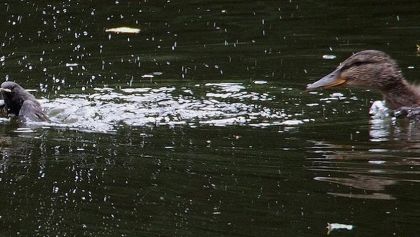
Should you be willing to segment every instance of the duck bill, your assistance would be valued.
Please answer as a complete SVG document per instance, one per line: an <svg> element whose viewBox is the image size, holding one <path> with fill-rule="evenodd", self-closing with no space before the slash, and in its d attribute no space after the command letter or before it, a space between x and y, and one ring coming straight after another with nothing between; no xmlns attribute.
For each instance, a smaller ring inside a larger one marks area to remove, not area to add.
<svg viewBox="0 0 420 237"><path fill-rule="evenodd" d="M12 91L10 89L0 88L0 92L4 92L2 91L10 93Z"/></svg>
<svg viewBox="0 0 420 237"><path fill-rule="evenodd" d="M347 80L344 78L340 76L340 73L338 69L325 76L319 80L311 84L308 84L307 86L307 90L313 90L321 88L325 88L326 89L339 86L346 83Z"/></svg>

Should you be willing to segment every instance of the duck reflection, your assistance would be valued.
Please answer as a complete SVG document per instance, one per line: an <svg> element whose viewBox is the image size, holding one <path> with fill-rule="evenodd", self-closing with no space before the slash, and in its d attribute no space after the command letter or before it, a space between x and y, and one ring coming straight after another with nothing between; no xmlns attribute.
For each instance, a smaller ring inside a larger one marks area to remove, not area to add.
<svg viewBox="0 0 420 237"><path fill-rule="evenodd" d="M401 141L400 145L406 146L410 146L410 148L420 148L420 144L416 144L412 141L420 141L420 124L416 121L404 119L398 119L387 117L389 118L382 119L372 118L369 122L369 129L370 141L375 142L386 141L397 140Z"/></svg>
<svg viewBox="0 0 420 237"><path fill-rule="evenodd" d="M331 195L351 198L372 199L382 199L391 200L396 198L392 194L388 193L386 187L388 186L397 184L398 180L389 176L385 167L386 162L368 162L371 160L375 159L373 155L369 154L371 152L367 151L365 153L361 152L355 152L352 154L349 152L341 154L328 154L324 153L324 159L312 159L311 163L313 164L307 169L315 175L314 180L334 184L339 184L336 186L327 186L326 193ZM379 166L385 166L382 168Z"/></svg>
<svg viewBox="0 0 420 237"><path fill-rule="evenodd" d="M354 188L359 189L374 191L381 191L385 190L385 186L392 185L396 183L396 181L385 177L381 177L373 176L358 174L350 174L349 177L345 178L323 177L315 177L314 179L318 181L322 181L326 182L335 183L343 185Z"/></svg>
<svg viewBox="0 0 420 237"><path fill-rule="evenodd" d="M395 199L398 195L391 190L396 189L389 187L401 185L401 183L420 183L418 176L420 172L416 171L416 167L420 167L420 163L418 159L420 152L420 127L415 121L403 120L399 120L389 117L384 119L373 118L370 120L366 139L361 139L350 144L347 141L342 144L336 144L326 141L313 141L314 145L308 150L311 150L308 160L312 163L306 168L314 175L314 180L331 184L339 184L333 186L327 186L326 193L335 196L351 198L391 200Z"/></svg>
<svg viewBox="0 0 420 237"><path fill-rule="evenodd" d="M315 177L314 180L332 183L334 183L361 190L368 191L384 191L386 186L392 185L397 183L397 181L386 177L371 176L367 175L357 174L350 174L348 178L328 177ZM373 199L382 199L391 200L396 198L391 195L384 193L376 192L360 194L356 193L346 193L328 192L328 194L335 196L339 196L352 198Z"/></svg>

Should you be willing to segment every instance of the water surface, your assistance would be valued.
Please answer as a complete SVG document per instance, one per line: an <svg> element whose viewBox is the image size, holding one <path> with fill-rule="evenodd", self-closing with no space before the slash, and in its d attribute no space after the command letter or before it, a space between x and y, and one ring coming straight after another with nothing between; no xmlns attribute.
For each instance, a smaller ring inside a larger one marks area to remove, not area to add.
<svg viewBox="0 0 420 237"><path fill-rule="evenodd" d="M0 56L3 79L16 81L36 95L51 118L52 123L20 124L6 118L0 119L0 234L10 236L322 236L412 236L418 233L419 211L419 125L415 122L385 117L372 117L368 114L371 104L381 96L373 91L351 90L305 92L305 87L330 71L353 52L365 49L379 49L391 54L399 63L404 74L411 82L419 75L417 47L419 36L419 2L415 1L260 1L115 1L106 3L99 1L21 1L2 2ZM107 28L126 26L141 29L139 34L117 34L105 32Z"/></svg>

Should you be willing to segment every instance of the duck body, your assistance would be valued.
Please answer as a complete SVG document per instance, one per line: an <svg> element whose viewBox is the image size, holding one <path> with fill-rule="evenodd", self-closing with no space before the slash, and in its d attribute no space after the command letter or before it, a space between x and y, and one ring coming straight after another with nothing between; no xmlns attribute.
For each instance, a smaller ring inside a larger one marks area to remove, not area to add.
<svg viewBox="0 0 420 237"><path fill-rule="evenodd" d="M420 88L410 85L404 78L398 65L390 56L383 52L375 50L364 50L356 53L348 58L339 65L334 71L315 82L307 85L307 90L314 90L323 88L352 87L379 90L382 94L387 107L393 110L420 107Z"/></svg>
<svg viewBox="0 0 420 237"><path fill-rule="evenodd" d="M6 81L1 84L0 89L4 102L4 108L8 114L16 116L20 119L24 121L49 121L48 117L44 113L40 104L33 95L28 92L18 84L14 82Z"/></svg>

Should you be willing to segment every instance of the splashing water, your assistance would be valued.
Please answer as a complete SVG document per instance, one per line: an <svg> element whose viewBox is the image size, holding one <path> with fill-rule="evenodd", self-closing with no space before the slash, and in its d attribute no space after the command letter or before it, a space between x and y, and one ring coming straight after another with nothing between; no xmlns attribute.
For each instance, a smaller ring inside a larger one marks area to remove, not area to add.
<svg viewBox="0 0 420 237"><path fill-rule="evenodd" d="M107 132L114 131L119 126L126 125L131 126L158 125L167 125L172 126L180 124L192 126L207 125L219 126L240 125L264 126L281 124L287 116L284 112L274 110L252 102L260 102L269 101L274 98L267 93L250 92L240 83L209 83L204 85L195 85L194 87L178 89L174 87L146 88L129 88L118 90L110 88L96 88L95 93L88 95L79 94L65 95L49 101L47 100L41 101L52 122L52 126L58 126L67 127L79 130ZM205 95L196 90L200 87L204 87Z"/></svg>

